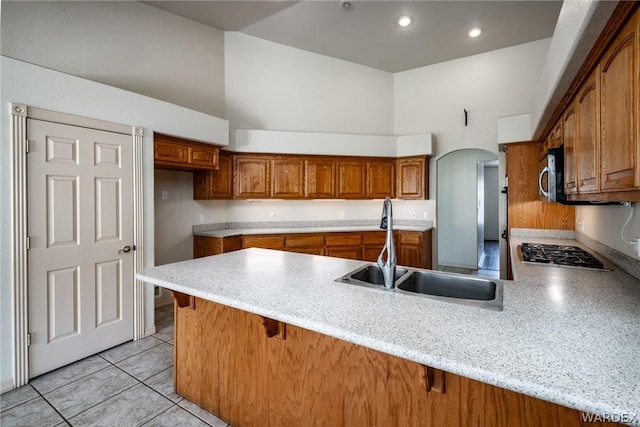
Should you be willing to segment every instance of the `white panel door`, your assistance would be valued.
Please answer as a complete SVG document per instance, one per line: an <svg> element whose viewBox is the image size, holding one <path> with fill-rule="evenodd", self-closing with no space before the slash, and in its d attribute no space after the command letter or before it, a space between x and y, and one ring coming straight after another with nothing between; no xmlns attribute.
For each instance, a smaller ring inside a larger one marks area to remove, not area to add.
<svg viewBox="0 0 640 427"><path fill-rule="evenodd" d="M133 253L122 249L133 244L133 145L131 136L73 126L27 119L27 137L29 141L28 168L28 234L31 242L28 254L29 330L31 337L29 352L29 378L34 377L129 340L133 339Z"/></svg>

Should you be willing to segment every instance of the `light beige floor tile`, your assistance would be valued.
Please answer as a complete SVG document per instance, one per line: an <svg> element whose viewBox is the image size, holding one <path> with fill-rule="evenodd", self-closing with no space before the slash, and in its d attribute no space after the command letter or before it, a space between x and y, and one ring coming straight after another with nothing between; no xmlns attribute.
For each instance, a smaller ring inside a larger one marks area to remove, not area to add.
<svg viewBox="0 0 640 427"><path fill-rule="evenodd" d="M163 371L144 381L145 384L174 402L177 402L183 399L182 397L175 393L174 388L173 368L166 369L168 370Z"/></svg>
<svg viewBox="0 0 640 427"><path fill-rule="evenodd" d="M161 414L155 418L144 424L144 426L151 427L172 427L176 426L187 427L205 427L210 425L189 412L176 405Z"/></svg>
<svg viewBox="0 0 640 427"><path fill-rule="evenodd" d="M152 336L136 341L131 341L112 348L101 353L99 355L108 361L114 364L134 355L141 353L158 345L162 344L162 341Z"/></svg>
<svg viewBox="0 0 640 427"><path fill-rule="evenodd" d="M2 412L0 415L0 424L2 427L25 426L36 426L40 427L55 426L65 421L42 397L38 396L37 398Z"/></svg>
<svg viewBox="0 0 640 427"><path fill-rule="evenodd" d="M68 419L107 399L139 383L133 378L114 366L96 372L79 380L66 385L51 392L43 395L47 401L67 419Z"/></svg>
<svg viewBox="0 0 640 427"><path fill-rule="evenodd" d="M173 366L174 347L166 343L164 343L115 364L121 369L128 373L139 380L143 381Z"/></svg>
<svg viewBox="0 0 640 427"><path fill-rule="evenodd" d="M40 396L30 385L26 385L4 393L0 397L0 410L3 412L16 406Z"/></svg>
<svg viewBox="0 0 640 427"><path fill-rule="evenodd" d="M35 378L30 381L31 385L42 394L47 393L93 373L110 366L108 362L96 355L94 355L74 363Z"/></svg>
<svg viewBox="0 0 640 427"><path fill-rule="evenodd" d="M142 384L139 384L100 403L70 419L69 422L74 426L138 426L150 420L165 411L174 404L159 394Z"/></svg>
<svg viewBox="0 0 640 427"><path fill-rule="evenodd" d="M228 424L221 420L216 416L201 408L195 404L185 399L181 400L183 401L178 402L178 405L212 426L217 427L226 427Z"/></svg>

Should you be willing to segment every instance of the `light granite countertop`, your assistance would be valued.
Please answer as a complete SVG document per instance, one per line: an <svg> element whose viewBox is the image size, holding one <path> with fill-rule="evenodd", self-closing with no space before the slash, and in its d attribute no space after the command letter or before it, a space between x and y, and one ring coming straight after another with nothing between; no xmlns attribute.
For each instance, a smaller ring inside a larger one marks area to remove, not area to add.
<svg viewBox="0 0 640 427"><path fill-rule="evenodd" d="M146 269L137 275L140 280L278 320L473 379L584 411L600 414L638 414L631 424L640 425L640 281L615 268L606 272L524 264L514 257L514 281L504 281L504 310L495 311L334 282L336 278L364 264L359 261L252 248L234 252ZM523 241L578 244L572 240L512 237L512 250Z"/></svg>
<svg viewBox="0 0 640 427"><path fill-rule="evenodd" d="M237 223L202 225L197 225L193 227L193 235L209 237L228 237L244 235L271 234L321 233L349 232L368 231L380 231L380 220L356 220L354 221L299 221L268 223L261 222L255 223ZM405 231L414 231L423 232L432 229L433 225L432 221L401 221L394 222L394 229Z"/></svg>

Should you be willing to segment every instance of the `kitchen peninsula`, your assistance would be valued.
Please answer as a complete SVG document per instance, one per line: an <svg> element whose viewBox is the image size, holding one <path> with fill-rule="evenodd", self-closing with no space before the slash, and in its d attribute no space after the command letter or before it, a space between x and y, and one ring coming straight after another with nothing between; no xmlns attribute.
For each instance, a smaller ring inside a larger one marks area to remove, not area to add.
<svg viewBox="0 0 640 427"><path fill-rule="evenodd" d="M514 425L581 426L581 411L602 414L640 414L640 365L637 361L640 288L636 279L616 269L595 281L591 271L571 271L570 275L551 269L516 273L516 282L504 282L504 310L499 312L436 301L420 297L338 283L334 279L364 264L358 261L254 248L152 268L139 273L137 278L174 291L176 303L175 391L235 426L252 425ZM640 415L625 421L640 425Z"/></svg>

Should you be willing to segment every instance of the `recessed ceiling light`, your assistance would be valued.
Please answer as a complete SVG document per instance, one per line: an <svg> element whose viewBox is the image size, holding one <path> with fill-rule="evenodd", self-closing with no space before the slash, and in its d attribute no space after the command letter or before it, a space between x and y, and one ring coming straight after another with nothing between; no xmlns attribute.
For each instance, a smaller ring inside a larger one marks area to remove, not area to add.
<svg viewBox="0 0 640 427"><path fill-rule="evenodd" d="M353 0L341 0L340 3L340 7L345 11L352 11L355 5Z"/></svg>
<svg viewBox="0 0 640 427"><path fill-rule="evenodd" d="M399 17L397 22L400 27L407 27L411 25L412 24L412 20L411 16L407 15L403 15Z"/></svg>
<svg viewBox="0 0 640 427"><path fill-rule="evenodd" d="M468 36L472 38L475 38L481 35L482 34L482 30L480 28L476 27L474 27L468 32Z"/></svg>

